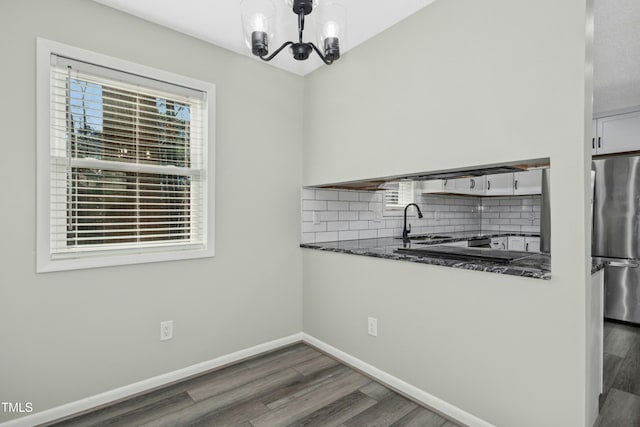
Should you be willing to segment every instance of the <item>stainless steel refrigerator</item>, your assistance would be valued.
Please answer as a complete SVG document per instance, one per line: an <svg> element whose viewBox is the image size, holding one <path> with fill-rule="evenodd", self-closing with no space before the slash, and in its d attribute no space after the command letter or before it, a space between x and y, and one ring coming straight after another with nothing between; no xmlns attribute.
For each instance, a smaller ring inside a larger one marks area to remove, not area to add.
<svg viewBox="0 0 640 427"><path fill-rule="evenodd" d="M605 258L611 262L605 270L605 317L640 324L640 271L638 267L640 260L640 156L622 156L593 160L592 168L595 172L593 215L592 256Z"/></svg>

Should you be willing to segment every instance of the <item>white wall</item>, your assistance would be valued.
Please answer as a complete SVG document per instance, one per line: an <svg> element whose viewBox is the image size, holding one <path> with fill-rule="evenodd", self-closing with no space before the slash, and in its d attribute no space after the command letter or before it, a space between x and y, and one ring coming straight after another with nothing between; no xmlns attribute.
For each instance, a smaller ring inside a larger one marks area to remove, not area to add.
<svg viewBox="0 0 640 427"><path fill-rule="evenodd" d="M0 401L31 402L37 412L301 331L301 257L299 243L302 126L303 79L268 66L86 0L30 1L2 2L0 17L0 46L5 58L2 69L0 115L4 153L0 158L2 206L0 210L0 380ZM35 163L35 70L37 36L212 82L217 85L216 220L216 258L43 274L35 274ZM163 342L158 341L160 320L174 319L174 340ZM251 242L251 258L244 252L247 242ZM0 422L10 417L0 413Z"/></svg>
<svg viewBox="0 0 640 427"><path fill-rule="evenodd" d="M305 110L304 185L309 186L371 178L549 157L551 162L552 279L547 281L308 250L304 250L304 331L309 334L497 426L583 426L585 422L585 287L589 278L587 200L591 107L591 41L586 34L589 0L486 0L449 0L437 2L348 53L337 64L316 71L305 81ZM378 317L379 334L376 339L366 334L366 316Z"/></svg>

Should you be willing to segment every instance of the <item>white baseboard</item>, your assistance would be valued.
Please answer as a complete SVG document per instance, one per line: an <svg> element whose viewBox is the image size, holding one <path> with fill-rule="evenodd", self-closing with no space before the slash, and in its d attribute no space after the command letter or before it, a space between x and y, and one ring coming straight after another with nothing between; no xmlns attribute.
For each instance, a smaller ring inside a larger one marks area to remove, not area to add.
<svg viewBox="0 0 640 427"><path fill-rule="evenodd" d="M461 423L470 427L494 427L493 425L414 386L340 350L327 344L308 334L302 333L302 340L307 343L314 346L350 366L364 373L380 382L426 406L431 408Z"/></svg>
<svg viewBox="0 0 640 427"><path fill-rule="evenodd" d="M0 427L27 427L52 421L149 390L261 354L296 342L303 341L314 346L350 366L361 371L379 381L421 403L461 423L471 427L494 427L489 423L466 412L420 389L305 333L298 333L289 336L225 355L214 359L161 375L53 408L1 423Z"/></svg>
<svg viewBox="0 0 640 427"><path fill-rule="evenodd" d="M0 423L0 427L28 427L48 422L99 406L111 402L195 375L258 355L302 340L302 333L298 333L235 352L204 362L128 385L80 400L12 420Z"/></svg>

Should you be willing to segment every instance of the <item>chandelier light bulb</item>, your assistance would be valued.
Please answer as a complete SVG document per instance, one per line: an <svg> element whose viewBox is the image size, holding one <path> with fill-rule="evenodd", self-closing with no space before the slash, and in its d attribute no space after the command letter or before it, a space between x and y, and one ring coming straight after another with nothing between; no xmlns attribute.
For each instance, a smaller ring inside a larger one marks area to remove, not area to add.
<svg viewBox="0 0 640 427"><path fill-rule="evenodd" d="M251 26L253 31L263 32L267 32L268 30L267 18L264 14L260 13L257 13L252 16L251 21Z"/></svg>
<svg viewBox="0 0 640 427"><path fill-rule="evenodd" d="M334 21L329 21L325 23L323 30L324 36L325 38L334 37L339 37L340 32L340 28L338 23Z"/></svg>

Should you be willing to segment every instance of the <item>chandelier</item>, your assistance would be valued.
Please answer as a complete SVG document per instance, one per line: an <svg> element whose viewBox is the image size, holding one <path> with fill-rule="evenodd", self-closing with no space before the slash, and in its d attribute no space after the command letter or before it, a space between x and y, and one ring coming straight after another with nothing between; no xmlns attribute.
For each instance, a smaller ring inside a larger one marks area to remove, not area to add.
<svg viewBox="0 0 640 427"><path fill-rule="evenodd" d="M340 57L340 40L344 38L346 16L344 8L338 1L326 0L315 0L284 0L292 9L293 13L297 15L298 33L298 42L290 41L285 42L269 56L269 48L274 36L276 10L273 0L242 0L241 4L242 22L246 44L250 48L252 53L265 61L270 61L284 49L289 47L294 59L300 61L307 60L312 51L315 51L325 64L330 65ZM314 18L317 40L322 50L313 43L303 41L303 32L305 28L305 17L313 11L315 6L317 10Z"/></svg>

